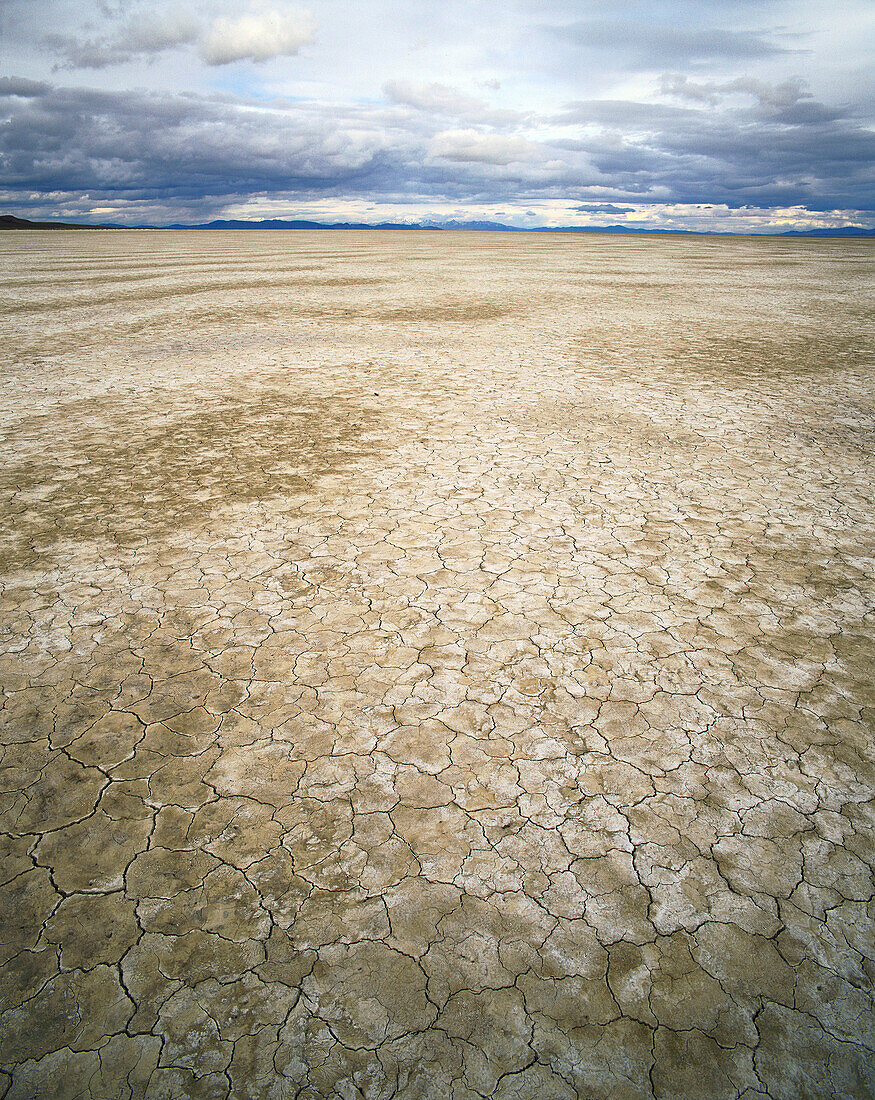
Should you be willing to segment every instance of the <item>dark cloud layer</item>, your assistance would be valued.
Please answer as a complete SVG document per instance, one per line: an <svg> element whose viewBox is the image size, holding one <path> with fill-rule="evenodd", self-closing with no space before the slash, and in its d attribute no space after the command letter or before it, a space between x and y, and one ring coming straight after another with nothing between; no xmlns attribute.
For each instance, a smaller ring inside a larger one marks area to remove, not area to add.
<svg viewBox="0 0 875 1100"><path fill-rule="evenodd" d="M743 60L763 58L787 52L786 48L772 41L762 33L711 27L693 28L675 24L669 25L630 19L580 21L548 29L556 38L583 48L610 52L633 67L660 68L670 65L684 65L719 60Z"/></svg>
<svg viewBox="0 0 875 1100"><path fill-rule="evenodd" d="M606 217L625 217L630 213L630 208L607 203L583 203L578 205L574 208L581 213L594 214Z"/></svg>
<svg viewBox="0 0 875 1100"><path fill-rule="evenodd" d="M31 98L45 95L51 91L52 87L49 83L18 77L0 77L0 97L13 96L23 98Z"/></svg>
<svg viewBox="0 0 875 1100"><path fill-rule="evenodd" d="M595 187L614 198L677 203L724 203L729 206L802 205L811 209L872 208L870 165L875 157L875 135L850 118L837 118L797 88L795 92L750 87L746 105L723 109L611 100L575 101L551 120L555 136L539 143L519 134L447 128L430 110L392 106L338 109L279 101L270 104L237 97L128 92L123 94L52 86L10 77L0 85L7 118L0 134L0 163L6 192L87 194L104 202L126 198L159 203L163 209L180 200L192 211L215 209L252 194L376 198L405 195L426 199L482 202L482 196L583 198ZM445 89L434 93L437 113L476 111L476 102L454 101Z"/></svg>
<svg viewBox="0 0 875 1100"><path fill-rule="evenodd" d="M13 105L0 139L4 181L7 188L87 190L105 196L130 190L154 194L239 195L252 188L262 190L330 187L333 182L371 171L382 143L375 127L370 135L358 126L354 135L335 125L319 111L279 106L270 110L248 101L230 98L131 92L122 94L75 88L56 88Z"/></svg>

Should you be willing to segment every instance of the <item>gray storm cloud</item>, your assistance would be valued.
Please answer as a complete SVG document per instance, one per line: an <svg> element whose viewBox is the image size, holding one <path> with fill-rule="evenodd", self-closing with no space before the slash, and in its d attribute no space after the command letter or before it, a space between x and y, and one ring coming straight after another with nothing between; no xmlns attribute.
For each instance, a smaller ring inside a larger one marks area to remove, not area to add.
<svg viewBox="0 0 875 1100"><path fill-rule="evenodd" d="M630 58L634 64L646 67L680 63L698 63L720 59L745 60L767 57L787 52L787 48L773 41L765 34L753 31L719 28L692 28L674 24L666 25L633 18L626 19L578 21L563 26L548 28L552 34L580 47L615 53L618 59Z"/></svg>
<svg viewBox="0 0 875 1100"><path fill-rule="evenodd" d="M104 197L133 191L162 200L171 195L237 198L251 191L376 196L406 192L427 198L469 199L482 193L486 166L514 169L491 180L497 195L566 196L585 186L613 187L615 198L659 194L659 201L694 202L807 204L814 209L872 205L869 168L875 153L875 135L852 120L804 125L765 120L752 130L745 112L719 112L617 101L573 103L557 117L565 123L550 141L534 142L524 134L487 132L476 128L440 129L417 115L402 126L389 108L367 112L288 103L267 105L229 96L180 96L133 92L123 94L62 87L44 90L33 82L12 80L5 83L5 125L0 135L0 153L6 190L87 191ZM583 137L576 123L589 125Z"/></svg>

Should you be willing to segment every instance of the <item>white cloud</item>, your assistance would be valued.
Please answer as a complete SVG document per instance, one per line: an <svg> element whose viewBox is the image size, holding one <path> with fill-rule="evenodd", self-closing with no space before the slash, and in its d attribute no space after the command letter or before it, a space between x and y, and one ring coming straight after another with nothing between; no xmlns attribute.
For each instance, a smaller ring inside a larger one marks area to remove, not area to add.
<svg viewBox="0 0 875 1100"><path fill-rule="evenodd" d="M497 165L504 165L536 159L540 153L539 146L521 137L484 133L472 129L444 131L434 136L428 151L432 156L458 162L474 162Z"/></svg>
<svg viewBox="0 0 875 1100"><path fill-rule="evenodd" d="M412 106L423 111L453 114L464 114L479 110L485 106L482 101L465 95L452 87L440 83L418 84L405 81L389 81L384 86L384 92L390 100L396 103Z"/></svg>
<svg viewBox="0 0 875 1100"><path fill-rule="evenodd" d="M302 45L312 41L315 25L312 16L304 11L280 12L273 9L247 13L234 18L219 17L205 27L190 13L165 10L136 16L117 28L115 32L102 37L81 39L75 36L48 35L46 41L61 52L63 60L56 68L84 68L99 69L196 43L202 59L209 65L221 65L244 59L260 62L298 53Z"/></svg>
<svg viewBox="0 0 875 1100"><path fill-rule="evenodd" d="M412 107L423 112L454 117L471 121L500 125L521 121L519 112L501 109L493 109L483 100L466 94L453 87L440 83L417 83L406 81L390 81L383 85L383 92L391 102Z"/></svg>
<svg viewBox="0 0 875 1100"><path fill-rule="evenodd" d="M315 25L309 13L302 11L285 14L275 10L252 14L245 14L236 18L219 17L199 41L200 56L208 65L221 65L244 59L261 62L278 57L297 54L302 46L312 41Z"/></svg>

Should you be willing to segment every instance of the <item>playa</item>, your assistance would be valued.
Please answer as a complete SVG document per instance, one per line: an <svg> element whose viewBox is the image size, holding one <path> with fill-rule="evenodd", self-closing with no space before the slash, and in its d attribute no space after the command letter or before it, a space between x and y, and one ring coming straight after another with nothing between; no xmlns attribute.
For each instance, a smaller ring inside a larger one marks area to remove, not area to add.
<svg viewBox="0 0 875 1100"><path fill-rule="evenodd" d="M37 231L0 236L3 348L0 582L2 986L0 1061L6 1097L511 1098L515 1100L871 1096L873 1085L872 940L873 494L872 243L864 241L501 233Z"/></svg>

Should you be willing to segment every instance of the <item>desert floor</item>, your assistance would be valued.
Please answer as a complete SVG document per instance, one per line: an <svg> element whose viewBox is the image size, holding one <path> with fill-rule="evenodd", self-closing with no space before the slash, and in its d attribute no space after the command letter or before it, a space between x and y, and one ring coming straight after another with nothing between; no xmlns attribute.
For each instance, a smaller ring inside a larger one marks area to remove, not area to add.
<svg viewBox="0 0 875 1100"><path fill-rule="evenodd" d="M875 546L871 288L875 257L871 242L455 233L6 232L0 239L3 446L0 466L2 651L0 1092L8 1098L500 1098L504 1100L868 1097L873 1092L872 751Z"/></svg>

